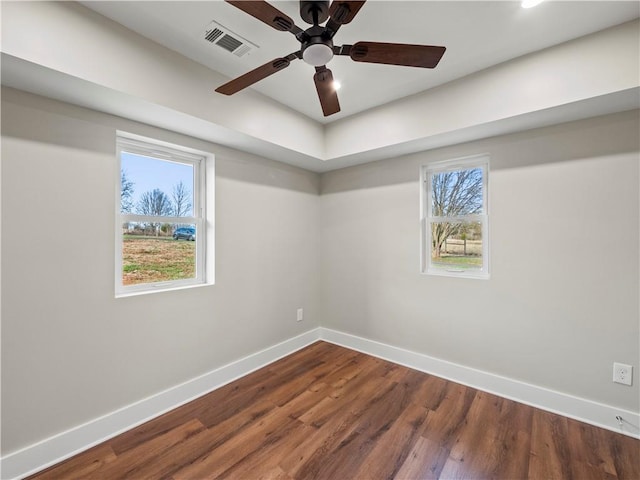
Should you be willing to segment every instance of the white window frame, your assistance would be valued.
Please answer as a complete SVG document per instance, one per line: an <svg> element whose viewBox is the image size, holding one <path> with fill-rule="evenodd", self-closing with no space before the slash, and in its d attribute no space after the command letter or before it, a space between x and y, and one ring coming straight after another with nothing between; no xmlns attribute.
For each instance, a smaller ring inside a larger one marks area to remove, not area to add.
<svg viewBox="0 0 640 480"><path fill-rule="evenodd" d="M115 294L119 297L178 289L213 283L212 272L207 276L208 265L207 252L209 244L207 237L208 224L207 217L207 204L213 196L213 191L207 196L206 172L213 169L214 158L212 154L158 140L118 131L116 138L117 175L116 188L115 271ZM130 222L158 222L159 218L164 223L191 224L196 225L195 255L196 254L195 274L194 278L130 285L122 285L123 262L122 255L123 240L121 225ZM148 216L121 212L121 156L123 152L131 153L157 159L190 165L194 170L194 179L192 197L193 217Z"/></svg>
<svg viewBox="0 0 640 480"><path fill-rule="evenodd" d="M421 185L421 274L469 278L489 279L489 212L488 191L490 158L488 154L483 154L431 163L421 167L420 181ZM431 255L432 233L431 225L438 222L473 223L479 222L482 226L482 268L474 269L459 269L452 267L445 268L433 265ZM481 214L465 215L442 217L433 216L431 207L432 195L432 175L461 170L475 169L480 167L483 172L483 209Z"/></svg>

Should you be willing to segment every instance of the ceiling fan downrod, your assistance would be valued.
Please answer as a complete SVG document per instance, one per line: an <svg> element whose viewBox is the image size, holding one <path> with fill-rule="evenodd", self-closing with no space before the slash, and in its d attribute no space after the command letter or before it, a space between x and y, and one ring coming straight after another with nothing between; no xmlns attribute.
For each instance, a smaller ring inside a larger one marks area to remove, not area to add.
<svg viewBox="0 0 640 480"><path fill-rule="evenodd" d="M322 0L318 1L308 0L302 0L300 3L300 16L305 22L315 26L325 22L329 17L329 0Z"/></svg>

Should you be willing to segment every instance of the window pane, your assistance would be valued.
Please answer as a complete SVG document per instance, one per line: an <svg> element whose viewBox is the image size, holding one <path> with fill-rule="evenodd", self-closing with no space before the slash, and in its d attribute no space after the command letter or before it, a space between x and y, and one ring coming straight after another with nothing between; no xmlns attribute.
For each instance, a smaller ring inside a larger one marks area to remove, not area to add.
<svg viewBox="0 0 640 480"><path fill-rule="evenodd" d="M162 282L195 278L196 241L196 226L188 224L180 225L174 225L166 223L149 223L132 222L123 224L122 253L122 282L123 286L145 283Z"/></svg>
<svg viewBox="0 0 640 480"><path fill-rule="evenodd" d="M194 169L193 165L170 161L126 152L122 152L121 159L121 212L158 216L188 216L193 217L193 197Z"/></svg>
<svg viewBox="0 0 640 480"><path fill-rule="evenodd" d="M431 216L438 217L457 216L483 213L483 168L478 168L459 170L431 174L432 197L431 202Z"/></svg>
<svg viewBox="0 0 640 480"><path fill-rule="evenodd" d="M483 265L483 241L482 222L466 223L443 222L431 224L432 241L431 246L431 262L433 267L449 270L460 271L475 269L481 269Z"/></svg>

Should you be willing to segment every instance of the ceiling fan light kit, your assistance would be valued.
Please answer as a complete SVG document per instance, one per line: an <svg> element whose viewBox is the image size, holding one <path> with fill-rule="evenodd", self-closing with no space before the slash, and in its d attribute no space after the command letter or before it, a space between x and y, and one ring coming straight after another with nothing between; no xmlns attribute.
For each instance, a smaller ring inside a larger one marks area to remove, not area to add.
<svg viewBox="0 0 640 480"><path fill-rule="evenodd" d="M333 49L333 44L332 39L325 34L325 28L315 25L304 32L308 38L308 40L302 42L301 49L303 60L308 64L314 66L320 66L325 65L332 59L334 54Z"/></svg>
<svg viewBox="0 0 640 480"><path fill-rule="evenodd" d="M291 18L265 1L225 0L230 4L277 30L291 32L301 44L300 50L284 57L275 59L217 88L215 92L231 95L289 66L290 62L298 58L315 68L314 81L324 116L335 114L340 110L332 73L325 65L336 55L349 56L353 61L360 62L427 68L434 68L445 53L446 47L375 42L358 42L353 45L334 46L333 39L341 26L350 23L366 1L335 0L331 3L327 0L300 0L300 15L303 21L312 25L309 29L303 30L296 25Z"/></svg>
<svg viewBox="0 0 640 480"><path fill-rule="evenodd" d="M302 53L304 61L308 64L312 66L319 66L326 65L333 57L333 49L330 47L322 43L308 45Z"/></svg>

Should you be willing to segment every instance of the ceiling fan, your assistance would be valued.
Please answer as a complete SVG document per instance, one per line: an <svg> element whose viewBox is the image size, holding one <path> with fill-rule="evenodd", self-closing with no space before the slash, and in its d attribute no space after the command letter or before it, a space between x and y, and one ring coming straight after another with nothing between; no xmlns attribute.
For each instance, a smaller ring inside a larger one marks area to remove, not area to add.
<svg viewBox="0 0 640 480"><path fill-rule="evenodd" d="M336 91L333 84L333 74L325 65L336 55L349 56L353 61L372 63L429 68L434 68L444 55L445 47L407 44L372 42L358 42L353 45L337 46L333 44L333 38L343 24L350 23L366 1L328 0L300 1L300 15L303 21L313 26L304 30L295 25L292 19L266 1L226 0L226 2L278 30L292 33L301 44L301 49L284 57L277 58L217 88L215 92L231 95L289 66L291 61L300 59L315 67L314 81L324 116L328 116L341 111ZM320 25L326 21L325 26Z"/></svg>

